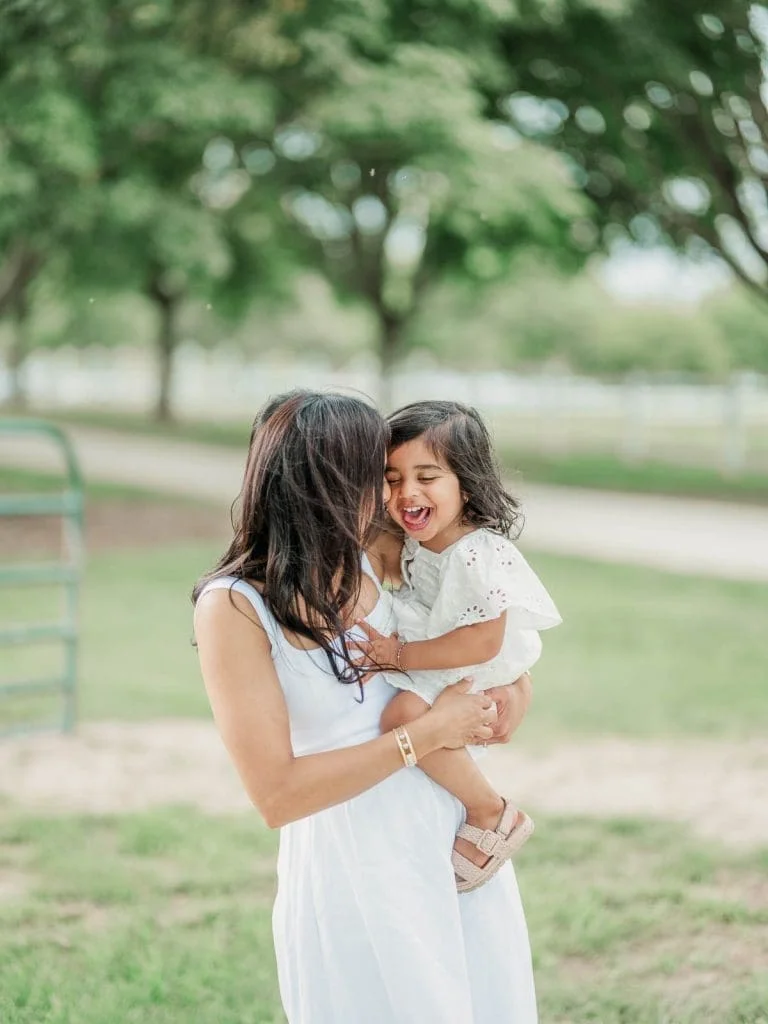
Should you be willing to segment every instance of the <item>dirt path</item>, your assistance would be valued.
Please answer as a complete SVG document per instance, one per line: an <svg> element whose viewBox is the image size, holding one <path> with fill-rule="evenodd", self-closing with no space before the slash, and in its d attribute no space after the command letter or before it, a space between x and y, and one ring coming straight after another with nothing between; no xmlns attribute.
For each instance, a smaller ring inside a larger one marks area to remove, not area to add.
<svg viewBox="0 0 768 1024"><path fill-rule="evenodd" d="M219 506L186 502L145 499L99 498L87 502L85 520L86 548L89 553L131 547L160 547L200 540L218 542L222 549L229 540L231 532L226 512ZM11 517L3 520L0 529L0 562L21 558L60 558L62 539L61 519L44 517Z"/></svg>
<svg viewBox="0 0 768 1024"><path fill-rule="evenodd" d="M680 572L768 582L768 509L720 502L528 485L523 488L527 520L522 547L607 561L644 565ZM202 498L229 505L239 489L245 452L179 441L74 427L70 431L86 475L93 479L133 484L172 494ZM12 444L0 441L0 464L21 465L42 470L52 467L49 450L41 446Z"/></svg>
<svg viewBox="0 0 768 1024"><path fill-rule="evenodd" d="M583 744L570 742L540 755L521 748L492 751L487 760L488 772L497 785L533 811L580 816L653 818L687 823L702 837L719 837L734 845L768 845L768 818L765 814L765 794L768 790L768 740L736 744L719 742L668 744L612 739ZM163 805L188 804L214 814L246 811L249 805L212 725L206 721L170 720L142 724L106 723L84 725L75 737L52 734L15 738L0 745L0 797L26 808L48 812L125 813ZM724 819L729 825L721 835Z"/></svg>

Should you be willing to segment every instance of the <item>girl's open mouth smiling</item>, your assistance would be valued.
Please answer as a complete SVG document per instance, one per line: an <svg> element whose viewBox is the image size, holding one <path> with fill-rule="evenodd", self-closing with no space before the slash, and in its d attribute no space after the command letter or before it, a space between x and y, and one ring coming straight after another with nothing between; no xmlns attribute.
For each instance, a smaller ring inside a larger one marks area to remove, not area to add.
<svg viewBox="0 0 768 1024"><path fill-rule="evenodd" d="M426 526L430 519L433 511L432 507L418 506L413 506L401 509L400 513L404 526L410 531L417 531L422 529Z"/></svg>

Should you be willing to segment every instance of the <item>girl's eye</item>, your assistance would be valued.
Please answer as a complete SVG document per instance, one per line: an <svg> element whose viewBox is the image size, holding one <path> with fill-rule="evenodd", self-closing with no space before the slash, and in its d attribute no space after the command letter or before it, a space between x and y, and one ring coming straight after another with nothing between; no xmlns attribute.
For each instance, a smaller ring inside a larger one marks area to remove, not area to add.
<svg viewBox="0 0 768 1024"><path fill-rule="evenodd" d="M426 477L424 476L419 478L420 483L421 482L426 483L432 482L438 478L436 476Z"/></svg>

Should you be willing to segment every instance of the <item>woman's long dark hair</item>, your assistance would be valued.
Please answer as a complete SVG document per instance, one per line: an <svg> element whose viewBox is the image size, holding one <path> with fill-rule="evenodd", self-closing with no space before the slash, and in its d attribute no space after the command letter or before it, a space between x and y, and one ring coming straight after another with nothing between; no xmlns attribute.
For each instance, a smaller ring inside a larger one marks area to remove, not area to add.
<svg viewBox="0 0 768 1024"><path fill-rule="evenodd" d="M192 597L195 603L207 582L223 575L260 583L263 595L279 625L316 643L327 653L335 675L344 682L360 682L345 641L345 613L358 599L362 583L361 555L370 524L380 511L389 428L377 411L360 399L332 393L294 391L270 400L254 421L232 542L215 567L195 584Z"/></svg>
<svg viewBox="0 0 768 1024"><path fill-rule="evenodd" d="M443 460L458 478L461 490L467 497L463 517L466 523L490 529L508 536L519 534L524 520L519 501L506 491L501 479L500 470L494 454L492 441L486 426L476 409L451 401L432 400L412 403L393 412L387 419L390 431L390 450L419 437Z"/></svg>

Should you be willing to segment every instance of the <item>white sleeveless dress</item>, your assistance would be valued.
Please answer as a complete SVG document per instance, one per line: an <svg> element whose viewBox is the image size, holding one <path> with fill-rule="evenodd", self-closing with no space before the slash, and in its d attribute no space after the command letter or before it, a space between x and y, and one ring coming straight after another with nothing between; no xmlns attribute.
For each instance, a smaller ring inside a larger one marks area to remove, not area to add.
<svg viewBox="0 0 768 1024"><path fill-rule="evenodd" d="M509 863L487 884L469 895L457 895L450 858L454 837L464 811L458 801L416 768L403 769L359 796L281 828L278 862L278 889L273 912L273 932L281 997L289 1024L536 1024L537 1015L527 927L513 869ZM226 577L211 581L205 589L233 587L252 604L270 639L274 662L288 708L293 749L297 756L354 745L377 737L381 712L396 691L379 675L366 684L362 703L358 687L337 682L322 651L300 651L289 644L260 594L247 583ZM379 601L367 620L382 633L394 629L392 602L366 565L379 590Z"/></svg>

